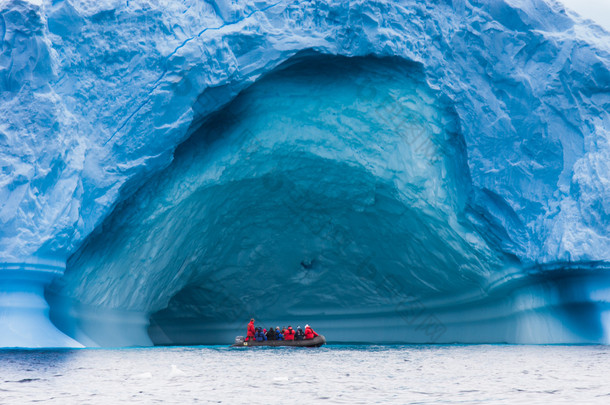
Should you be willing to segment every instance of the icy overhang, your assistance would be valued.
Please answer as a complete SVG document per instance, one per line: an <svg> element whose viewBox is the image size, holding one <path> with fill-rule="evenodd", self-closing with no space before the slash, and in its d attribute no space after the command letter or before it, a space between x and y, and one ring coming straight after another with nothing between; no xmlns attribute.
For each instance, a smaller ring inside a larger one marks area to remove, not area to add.
<svg viewBox="0 0 610 405"><path fill-rule="evenodd" d="M131 2L45 1L41 3L12 0L1 4L0 30L3 43L0 60L0 89L2 93L0 132L2 171L0 179L0 260L26 261L28 257L49 257L64 262L94 230L101 231L103 220L123 201L170 164L175 148L212 113L234 98L236 94L298 52L312 48L324 54L351 56L389 56L420 63L427 85L451 101L462 137L474 196L466 210L468 221L492 251L505 251L527 264L610 260L608 189L610 168L608 68L608 34L565 13L557 3L537 1L462 2L374 1L351 3L342 1L284 2ZM147 314L116 311L113 316L133 325L146 324ZM131 341L148 341L139 325L139 337ZM314 266L314 259L303 259L305 268ZM111 301L102 294L98 298L101 306ZM192 291L185 288L179 297L188 296ZM97 302L87 311L95 315Z"/></svg>
<svg viewBox="0 0 610 405"><path fill-rule="evenodd" d="M258 81L221 110L210 116L176 152L172 164L123 202L75 254L64 277L52 289L55 300L72 301L74 306L148 313L164 310L154 321L161 325L165 316L182 325L206 327L212 322L234 323L252 314L278 318L306 312L313 317L329 311L366 312L384 310L412 297L425 298L477 293L485 279L504 265L505 256L498 246L490 246L467 214L472 192L464 143L451 102L427 85L421 65L396 58L359 57L349 58L306 52L292 59ZM363 265L397 281L394 293L381 294L363 272ZM276 302L284 295L291 297L281 306ZM85 332L95 341L95 330Z"/></svg>

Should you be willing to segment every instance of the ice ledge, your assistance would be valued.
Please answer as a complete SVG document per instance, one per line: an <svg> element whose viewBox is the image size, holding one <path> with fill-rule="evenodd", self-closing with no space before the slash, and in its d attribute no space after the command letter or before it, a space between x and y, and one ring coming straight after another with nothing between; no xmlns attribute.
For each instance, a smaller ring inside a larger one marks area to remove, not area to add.
<svg viewBox="0 0 610 405"><path fill-rule="evenodd" d="M0 347L5 348L73 347L83 347L81 344L60 332L51 322L49 318L49 306L44 297L44 287L55 278L61 276L65 269L65 264L56 261L33 258L19 261L6 261L0 262L0 331Z"/></svg>
<svg viewBox="0 0 610 405"><path fill-rule="evenodd" d="M3 274L7 272L14 273L16 278L21 278L22 273L25 277L30 277L29 273L23 273L23 271L31 271L42 272L43 274L47 274L52 278L62 276L65 270L65 263L55 260L47 259L43 259L35 257L30 257L24 260L17 260L5 259L0 262L0 271Z"/></svg>

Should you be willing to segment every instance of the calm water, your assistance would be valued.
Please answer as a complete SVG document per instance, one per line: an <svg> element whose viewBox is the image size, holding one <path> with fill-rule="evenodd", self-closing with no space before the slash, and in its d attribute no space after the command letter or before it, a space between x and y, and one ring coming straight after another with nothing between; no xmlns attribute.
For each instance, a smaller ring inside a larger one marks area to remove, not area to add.
<svg viewBox="0 0 610 405"><path fill-rule="evenodd" d="M479 346L329 346L317 349L293 348L266 348L184 347L135 349L92 349L61 351L0 351L0 404L54 403L59 404L153 403L176 404L205 403L247 403L251 404L300 403L347 403L351 404L398 403L436 404L441 403L595 403L610 404L610 346Z"/></svg>

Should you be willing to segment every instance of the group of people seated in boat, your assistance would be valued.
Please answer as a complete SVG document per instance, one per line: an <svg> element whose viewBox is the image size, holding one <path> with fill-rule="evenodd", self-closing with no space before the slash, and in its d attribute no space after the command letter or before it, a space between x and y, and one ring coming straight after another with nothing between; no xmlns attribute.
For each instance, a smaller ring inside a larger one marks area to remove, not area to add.
<svg viewBox="0 0 610 405"><path fill-rule="evenodd" d="M263 341L284 340L288 341L313 339L319 335L307 324L304 331L299 325L295 331L289 324L288 328L277 326L274 330L271 326L268 330L261 327L254 327L254 319L251 319L248 325L247 332L246 341L254 340L255 341Z"/></svg>

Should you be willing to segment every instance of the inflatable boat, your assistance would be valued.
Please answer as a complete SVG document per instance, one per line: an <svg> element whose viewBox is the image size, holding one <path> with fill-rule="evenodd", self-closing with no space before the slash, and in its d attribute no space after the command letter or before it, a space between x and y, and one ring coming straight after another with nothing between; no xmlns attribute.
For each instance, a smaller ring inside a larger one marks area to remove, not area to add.
<svg viewBox="0 0 610 405"><path fill-rule="evenodd" d="M263 346L280 347L284 346L301 347L320 347L326 343L325 337L322 335L318 335L312 339L300 340L279 340L256 341L252 340L246 341L243 336L237 336L234 344L230 347L254 347Z"/></svg>

